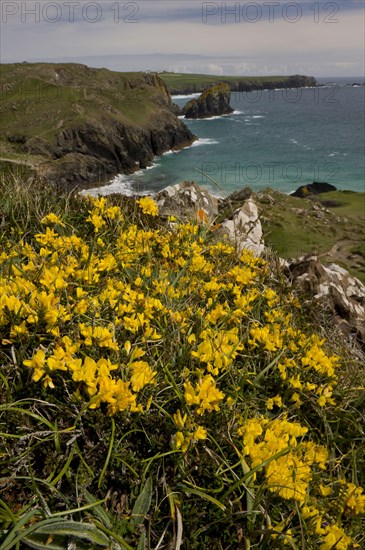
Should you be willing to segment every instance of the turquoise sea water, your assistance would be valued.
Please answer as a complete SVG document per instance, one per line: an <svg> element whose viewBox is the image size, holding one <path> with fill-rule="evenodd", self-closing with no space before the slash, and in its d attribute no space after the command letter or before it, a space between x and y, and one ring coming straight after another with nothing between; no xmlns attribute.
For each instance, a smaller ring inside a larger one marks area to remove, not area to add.
<svg viewBox="0 0 365 550"><path fill-rule="evenodd" d="M364 161L365 139L364 121L365 103L365 86L345 86L361 79L338 79L330 82L317 80L326 87L299 89L232 93L231 104L234 110L233 114L212 119L185 121L199 139L190 147L178 152L170 152L156 159L152 167L129 176L117 176L111 185L97 189L98 193L122 192L130 194L154 192L183 180L193 180L219 195L226 194L247 185L256 190L269 186L284 192L289 192L301 185L317 181L326 181L341 189L365 191L365 172ZM174 102L182 106L189 100L187 96L173 97Z"/></svg>

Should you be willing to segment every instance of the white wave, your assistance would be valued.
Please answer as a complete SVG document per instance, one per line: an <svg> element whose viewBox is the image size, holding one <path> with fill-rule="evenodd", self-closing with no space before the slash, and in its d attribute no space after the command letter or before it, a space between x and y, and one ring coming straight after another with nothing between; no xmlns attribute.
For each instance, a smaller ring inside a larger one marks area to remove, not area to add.
<svg viewBox="0 0 365 550"><path fill-rule="evenodd" d="M263 115L253 115L252 118L254 119L258 119L265 118L265 116Z"/></svg>
<svg viewBox="0 0 365 550"><path fill-rule="evenodd" d="M201 119L200 120L208 121L220 119L227 116L228 115L216 115L218 116L213 116Z"/></svg>
<svg viewBox="0 0 365 550"><path fill-rule="evenodd" d="M220 142L211 138L199 138L198 140L193 143L190 147L193 147L205 145L217 144Z"/></svg>
<svg viewBox="0 0 365 550"><path fill-rule="evenodd" d="M234 111L231 113L227 113L222 115L218 115L205 118L193 119L189 119L189 121L196 122L204 121L208 121L220 119L230 117L231 115L238 114L243 114L243 112L239 111Z"/></svg>
<svg viewBox="0 0 365 550"><path fill-rule="evenodd" d="M231 112L231 115L236 115L245 114L245 112L243 111L238 110L234 110L232 114Z"/></svg>
<svg viewBox="0 0 365 550"><path fill-rule="evenodd" d="M171 95L172 99L188 99L198 97L202 94L199 93L195 93L191 94L183 94Z"/></svg>
<svg viewBox="0 0 365 550"><path fill-rule="evenodd" d="M113 178L109 184L99 187L84 190L79 193L85 196L89 195L93 197L111 195L109 194L118 193L127 196L133 196L137 194L135 187L134 189L133 181L130 176L119 174Z"/></svg>
<svg viewBox="0 0 365 550"><path fill-rule="evenodd" d="M310 146L305 144L300 143L296 140L294 138L290 138L292 139L289 139L289 142L302 148L302 149L309 150L313 150L313 147Z"/></svg>
<svg viewBox="0 0 365 550"><path fill-rule="evenodd" d="M181 119L185 119L185 115L178 115L178 118Z"/></svg>
<svg viewBox="0 0 365 550"><path fill-rule="evenodd" d="M89 195L94 197L101 196L105 196L113 194L119 194L132 197L133 196L149 195L152 193L147 190L142 190L138 188L140 183L136 177L143 175L148 170L154 169L160 165L157 161L148 166L144 169L139 170L130 175L120 174L116 175L108 184L98 187L83 190L79 193L85 196Z"/></svg>

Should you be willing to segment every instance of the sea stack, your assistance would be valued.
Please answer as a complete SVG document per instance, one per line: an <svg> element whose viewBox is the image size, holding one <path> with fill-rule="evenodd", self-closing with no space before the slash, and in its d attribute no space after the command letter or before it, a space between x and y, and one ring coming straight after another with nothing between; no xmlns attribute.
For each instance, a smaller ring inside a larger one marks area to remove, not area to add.
<svg viewBox="0 0 365 550"><path fill-rule="evenodd" d="M227 83L220 83L205 90L197 99L193 99L186 104L182 111L186 118L194 119L201 118L208 118L232 113L233 111L230 105L230 98L231 94L230 87Z"/></svg>

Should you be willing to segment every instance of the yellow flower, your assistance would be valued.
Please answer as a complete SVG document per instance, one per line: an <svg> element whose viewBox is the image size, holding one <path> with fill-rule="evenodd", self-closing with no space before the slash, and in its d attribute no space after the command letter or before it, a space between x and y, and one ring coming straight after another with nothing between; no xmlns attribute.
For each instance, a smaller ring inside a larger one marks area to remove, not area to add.
<svg viewBox="0 0 365 550"><path fill-rule="evenodd" d="M148 214L152 216L157 216L158 214L158 206L154 200L150 197L146 196L147 197L143 197L136 201L139 206L144 214Z"/></svg>
<svg viewBox="0 0 365 550"><path fill-rule="evenodd" d="M187 420L187 416L186 412L183 417L181 414L181 411L179 410L173 415L173 419L175 424L179 430L182 430L184 428L186 420Z"/></svg>
<svg viewBox="0 0 365 550"><path fill-rule="evenodd" d="M291 401L292 401L298 405L296 406L300 406L302 403L301 398L300 400L300 395L296 392L294 392L291 397Z"/></svg>
<svg viewBox="0 0 365 550"><path fill-rule="evenodd" d="M282 407L282 399L280 395L277 395L276 397L270 398L266 401L266 407L268 410L272 410L275 404L278 407Z"/></svg>
<svg viewBox="0 0 365 550"><path fill-rule="evenodd" d="M319 485L320 494L323 496L327 496L332 494L332 492L333 492L331 487L325 487L324 485L320 484Z"/></svg>
<svg viewBox="0 0 365 550"><path fill-rule="evenodd" d="M256 322L250 330L251 339L248 340L249 344L254 348L258 346L258 344L262 344L266 350L271 351L275 351L283 346L283 341L281 333L280 326L277 324L266 325L260 328Z"/></svg>
<svg viewBox="0 0 365 550"><path fill-rule="evenodd" d="M61 290L67 287L68 285L64 278L65 273L57 266L52 266L52 267L44 269L42 278L40 279L40 283L45 287L50 290L54 291L55 290Z"/></svg>
<svg viewBox="0 0 365 550"><path fill-rule="evenodd" d="M61 218L57 215L53 213L50 213L41 220L41 223L44 224L58 224L64 227L65 227L65 224L63 223Z"/></svg>
<svg viewBox="0 0 365 550"><path fill-rule="evenodd" d="M45 372L45 353L43 350L39 349L35 354L31 360L24 360L23 363L26 366L34 369L33 380L38 382Z"/></svg>
<svg viewBox="0 0 365 550"><path fill-rule="evenodd" d="M106 221L97 213L94 213L90 212L90 216L86 219L86 221L90 221L94 228L95 233L98 233L100 229L106 225Z"/></svg>
<svg viewBox="0 0 365 550"><path fill-rule="evenodd" d="M361 514L365 512L365 496L364 492L362 488L352 483L348 483L346 490L346 499L345 506L351 510L355 514Z"/></svg>
<svg viewBox="0 0 365 550"><path fill-rule="evenodd" d="M43 380L43 383L44 387L50 387L52 389L56 388L50 376L48 375L46 375Z"/></svg>
<svg viewBox="0 0 365 550"><path fill-rule="evenodd" d="M198 405L197 414L201 415L206 411L213 411L211 410L219 411L219 403L224 398L225 394L217 389L215 381L211 375L206 375L203 380L196 384L195 391L190 382L184 383L185 393L185 398L188 405Z"/></svg>
<svg viewBox="0 0 365 550"><path fill-rule="evenodd" d="M288 454L270 462L267 467L266 472L266 477L268 481L269 490L277 493L285 499L293 499L301 502L305 502L307 488L311 478L311 468L292 453Z"/></svg>
<svg viewBox="0 0 365 550"><path fill-rule="evenodd" d="M131 382L133 391L137 392L141 390L145 385L149 384L154 383L154 379L157 373L157 372L152 370L148 363L144 361L136 361L131 363L130 367L132 371Z"/></svg>
<svg viewBox="0 0 365 550"><path fill-rule="evenodd" d="M326 536L325 536L323 544L320 545L320 550L347 550L352 543L352 539L346 535L343 529L336 524L325 527Z"/></svg>
<svg viewBox="0 0 365 550"><path fill-rule="evenodd" d="M324 407L326 404L326 397L323 395L322 395L318 398L317 402L320 407Z"/></svg>
<svg viewBox="0 0 365 550"><path fill-rule="evenodd" d="M176 449L182 448L181 447L183 443L185 438L184 437L183 433L180 431L178 431L175 436L175 445Z"/></svg>
<svg viewBox="0 0 365 550"><path fill-rule="evenodd" d="M203 440L206 439L207 435L207 430L201 426L199 426L195 431L193 434L193 438L192 436L193 441Z"/></svg>

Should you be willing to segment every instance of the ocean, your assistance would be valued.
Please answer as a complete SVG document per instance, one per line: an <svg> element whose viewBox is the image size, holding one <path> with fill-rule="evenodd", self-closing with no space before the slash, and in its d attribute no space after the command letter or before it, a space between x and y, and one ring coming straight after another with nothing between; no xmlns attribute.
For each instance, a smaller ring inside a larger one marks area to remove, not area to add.
<svg viewBox="0 0 365 550"><path fill-rule="evenodd" d="M86 191L92 194L105 194L120 192L128 195L153 193L183 180L192 180L208 189L216 195L225 196L245 186L249 186L256 191L268 187L287 193L302 185L317 181L324 181L344 190L365 191L365 167L364 162L365 140L365 86L352 84L363 84L364 77L316 79L322 87L313 88L231 93L232 114L210 119L184 121L198 138L194 145L177 152L168 152L156 159L151 167L128 176L119 174L109 185ZM181 107L193 96L173 96L173 101Z"/></svg>

